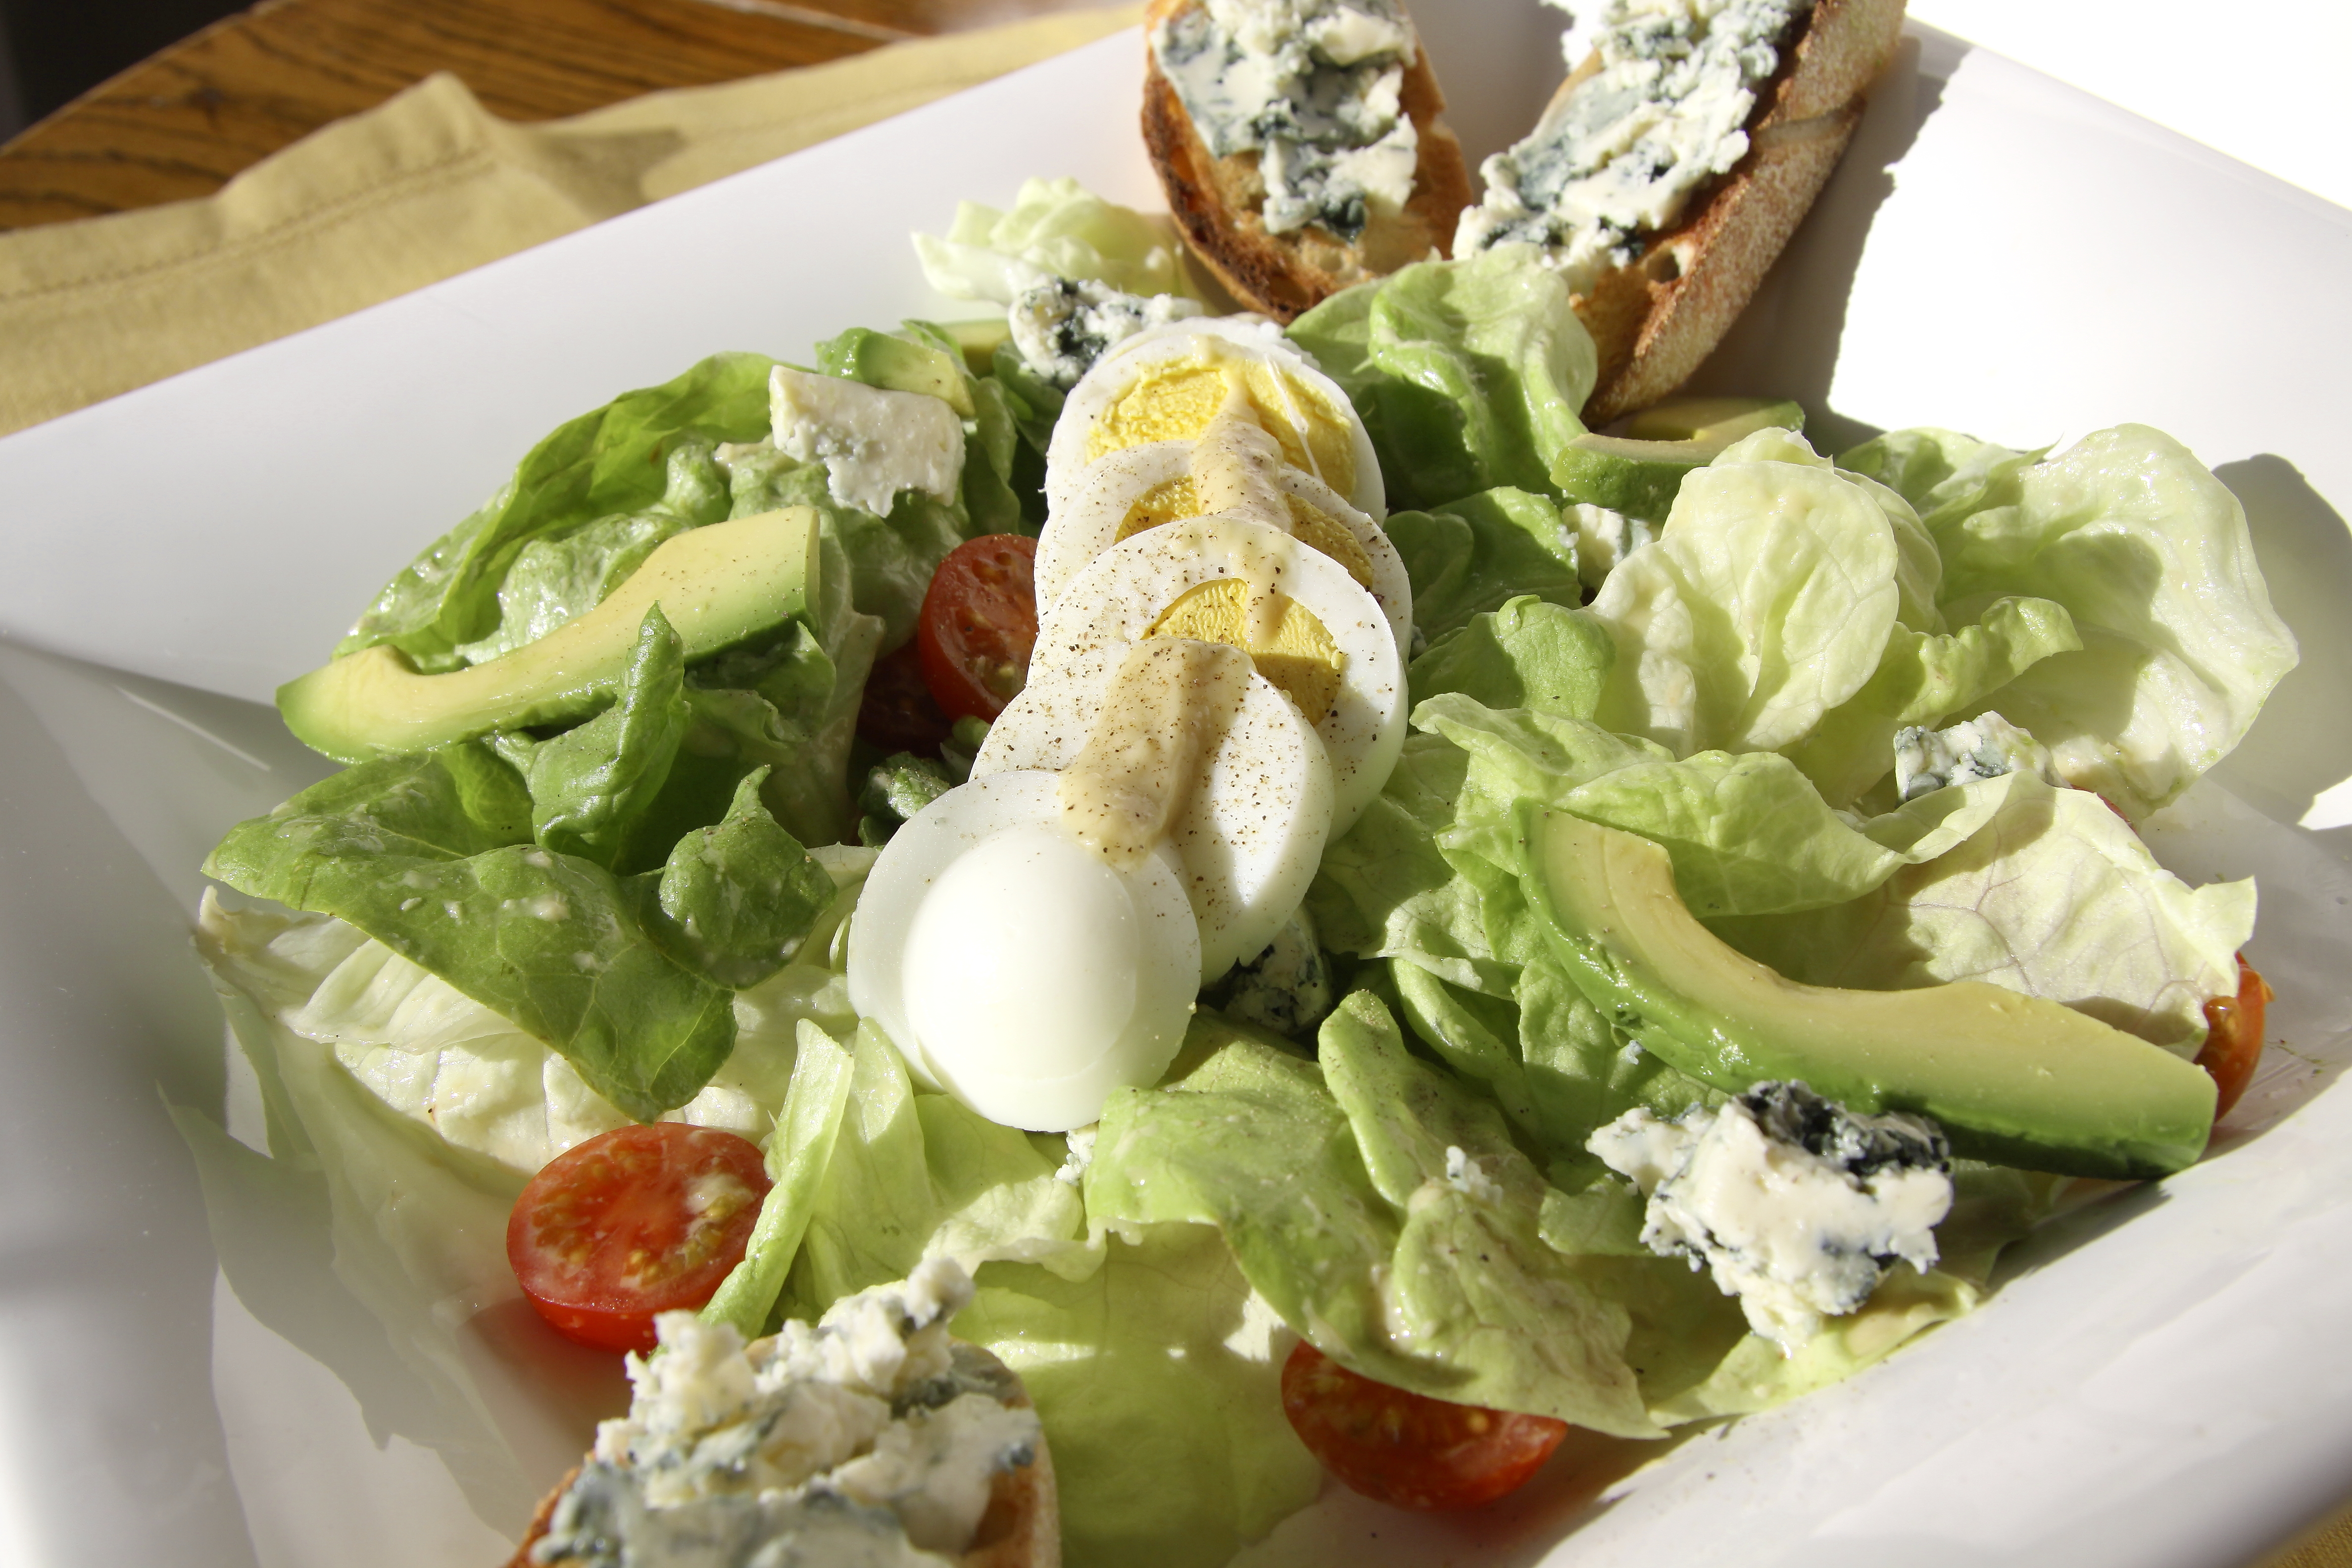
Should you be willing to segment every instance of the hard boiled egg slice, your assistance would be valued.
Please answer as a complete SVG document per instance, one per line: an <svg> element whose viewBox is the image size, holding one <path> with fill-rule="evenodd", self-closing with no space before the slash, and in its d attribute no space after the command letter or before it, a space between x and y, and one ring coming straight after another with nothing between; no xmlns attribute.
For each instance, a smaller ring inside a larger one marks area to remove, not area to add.
<svg viewBox="0 0 2352 1568"><path fill-rule="evenodd" d="M1169 826L1164 846L1173 855L1198 931L1201 984L1263 951L1299 904L1318 868L1333 818L1333 774L1322 742L1296 707L1264 676L1252 671L1238 707L1210 742L1187 799ZM1118 678L1131 645L1105 642L1048 665L1033 663L1028 683L994 722L972 768L973 780L1018 775L1004 771L1070 768L1118 696Z"/></svg>
<svg viewBox="0 0 2352 1568"><path fill-rule="evenodd" d="M1194 443L1172 441L1152 443L1108 454L1087 467L1068 505L1050 518L1040 535L1034 570L1040 610L1046 610L1091 560L1113 545L1151 528L1203 514L1202 498L1193 472ZM1379 523L1311 475L1286 466L1274 479L1284 493L1289 532L1339 563L1380 604L1401 649L1408 646L1411 636L1411 583L1401 557Z"/></svg>
<svg viewBox="0 0 2352 1568"><path fill-rule="evenodd" d="M1123 647L1155 634L1230 643L1251 653L1258 669L1290 699L1324 744L1333 777L1332 836L1346 832L1387 781L1403 743L1406 691L1398 645L1382 605L1333 560L1279 530L1226 516L1208 516L1168 523L1133 535L1100 554L1076 577L1042 616L1028 680L1100 648Z"/></svg>
<svg viewBox="0 0 2352 1568"><path fill-rule="evenodd" d="M1088 464L1109 452L1158 441L1196 439L1237 393L1280 445L1286 462L1322 479L1353 506L1376 519L1385 517L1384 486L1369 435L1343 391L1267 322L1249 318L1189 321L1136 335L1103 357L1069 393L1048 448L1045 488L1050 511L1058 512L1074 498L1080 475Z"/></svg>
<svg viewBox="0 0 2352 1568"><path fill-rule="evenodd" d="M919 1079L947 1091L990 1121L1034 1131L1062 1131L1097 1121L1111 1089L1156 1083L1182 1040L1200 980L1200 937L1174 854L1164 847L1119 870L1062 826L1056 773L1022 770L977 778L939 798L893 835L869 874L850 931L847 976L852 1006L884 1028Z"/></svg>

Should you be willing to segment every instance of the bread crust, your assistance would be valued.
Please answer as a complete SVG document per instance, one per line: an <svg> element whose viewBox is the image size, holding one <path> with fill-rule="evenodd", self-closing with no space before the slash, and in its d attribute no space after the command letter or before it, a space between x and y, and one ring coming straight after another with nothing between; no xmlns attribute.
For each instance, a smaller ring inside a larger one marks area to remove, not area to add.
<svg viewBox="0 0 2352 1568"><path fill-rule="evenodd" d="M1207 149L1173 88L1148 56L1141 116L1144 141L1177 223L1194 254L1240 302L1286 323L1331 294L1433 255L1449 256L1459 215L1471 200L1471 180L1458 141L1442 118L1445 103L1423 50L1418 49L1403 74L1399 105L1419 132L1419 151L1412 195L1400 213L1372 215L1359 240L1348 244L1313 224L1280 236L1267 232L1261 213L1265 188L1256 152L1220 158ZM1198 0L1150 0L1146 29L1155 28Z"/></svg>
<svg viewBox="0 0 2352 1568"><path fill-rule="evenodd" d="M956 1559L956 1568L1061 1568L1057 1488L1049 1450L1042 1433L1032 1462L993 1477L989 1503L965 1552ZM530 1552L547 1533L559 1501L579 1478L582 1467L575 1465L540 1502L525 1534L505 1568L536 1568ZM1033 1407L1025 1389L997 1358L979 1347L963 1344L964 1352L1003 1374L1013 1392L1003 1402L1013 1408Z"/></svg>
<svg viewBox="0 0 2352 1568"><path fill-rule="evenodd" d="M1891 58L1900 36L1905 0L1817 0L1806 26L1762 91L1748 124L1750 151L1733 169L1696 194L1680 222L1652 237L1640 258L1604 276L1574 302L1599 351L1599 376L1582 414L1595 426L1660 400L1686 380L1729 329L1831 176L1860 121L1865 92ZM1580 68L1561 89L1563 93L1586 72Z"/></svg>

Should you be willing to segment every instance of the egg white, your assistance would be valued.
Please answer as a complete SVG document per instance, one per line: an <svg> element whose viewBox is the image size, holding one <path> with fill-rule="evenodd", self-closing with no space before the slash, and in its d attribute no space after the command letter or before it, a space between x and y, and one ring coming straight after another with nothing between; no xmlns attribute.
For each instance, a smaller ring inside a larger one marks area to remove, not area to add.
<svg viewBox="0 0 2352 1568"><path fill-rule="evenodd" d="M1133 503L1156 487L1189 472L1197 442L1173 441L1146 444L1108 453L1083 469L1067 505L1051 516L1040 533L1034 564L1034 585L1041 614L1048 611L1073 580L1097 556L1118 542L1118 532ZM1314 476L1286 465L1276 477L1282 489L1342 523L1364 551L1371 570L1370 592L1383 611L1401 651L1409 647L1412 632L1412 585L1402 558L1380 524Z"/></svg>
<svg viewBox="0 0 2352 1568"><path fill-rule="evenodd" d="M1398 644L1384 607L1334 561L1281 531L1231 516L1213 515L1171 522L1137 534L1096 556L1042 616L1028 679L1034 687L1055 668L1107 647L1121 649L1142 638L1168 607L1192 587L1215 580L1264 578L1318 618L1345 659L1333 709L1313 726L1329 760L1334 788L1331 836L1344 834L1384 785L1402 748L1407 693Z"/></svg>
<svg viewBox="0 0 2352 1568"><path fill-rule="evenodd" d="M1200 980L1203 984L1262 952L1301 902L1316 872L1329 832L1334 805L1332 773L1322 742L1287 698L1254 671L1239 712L1210 756L1162 847L1174 857L1199 931ZM995 721L971 770L973 779L1010 775L1005 770L1063 769L1075 761L1101 714L1128 644L1106 644L1045 668L1033 663L1029 683Z"/></svg>
<svg viewBox="0 0 2352 1568"><path fill-rule="evenodd" d="M1056 773L1020 770L976 779L940 797L891 837L868 876L850 930L847 974L850 1004L890 1037L919 1081L944 1089L990 1121L1034 1131L1063 1131L1096 1121L1111 1089L1156 1083L1182 1041L1201 976L1199 932L1174 852L1162 845L1132 871L1116 870L1059 827Z"/></svg>
<svg viewBox="0 0 2352 1568"><path fill-rule="evenodd" d="M1088 447L1093 426L1143 371L1157 362L1218 353L1276 366L1293 383L1310 391L1348 428L1354 474L1345 500L1376 521L1386 517L1384 481L1369 434L1346 394L1271 322L1256 317L1196 319L1145 331L1113 347L1069 392L1048 447L1045 487L1050 514L1066 507L1089 460ZM1303 409L1294 410L1292 423L1303 428L1307 422Z"/></svg>

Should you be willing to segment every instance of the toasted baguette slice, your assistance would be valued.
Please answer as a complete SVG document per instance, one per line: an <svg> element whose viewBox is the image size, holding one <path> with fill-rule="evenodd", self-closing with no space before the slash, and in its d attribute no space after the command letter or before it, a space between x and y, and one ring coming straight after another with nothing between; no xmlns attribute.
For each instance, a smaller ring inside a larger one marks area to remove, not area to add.
<svg viewBox="0 0 2352 1568"><path fill-rule="evenodd" d="M1434 255L1449 255L1460 213L1471 199L1471 183L1459 142L1440 118L1445 104L1423 51L1418 51L1403 75L1400 105L1419 132L1419 151L1412 196L1396 215L1373 214L1356 243L1349 244L1313 224L1280 236L1267 232L1261 213L1266 188L1255 151L1223 158L1213 155L1196 132L1179 96L1153 61L1148 67L1141 117L1144 140L1175 218L1192 250L1240 302L1286 323L1332 293ZM1146 29L1156 27L1199 0L1152 0L1147 10Z"/></svg>
<svg viewBox="0 0 2352 1568"><path fill-rule="evenodd" d="M1061 1568L1057 1490L1050 1454L1042 1436L1031 1463L994 1477L989 1502L970 1545L956 1561L958 1568ZM537 1568L530 1555L534 1546L548 1533L557 1504L581 1474L577 1465L540 1502L528 1531L506 1568ZM1020 1380L993 1355L981 1348L958 1342L959 1360L977 1363L1002 1378L1011 1390L1001 1401L1006 1405L1026 1409L1032 1404Z"/></svg>
<svg viewBox="0 0 2352 1568"><path fill-rule="evenodd" d="M1593 426L1653 404L1680 386L1716 346L1746 305L1833 171L1861 119L1864 93L1890 60L1900 36L1905 0L1818 0L1804 29L1759 97L1748 124L1750 151L1731 171L1696 193L1675 226L1654 237L1638 260L1604 276L1575 304L1598 349L1599 376L1582 416ZM1559 89L1563 96L1592 68L1590 61Z"/></svg>

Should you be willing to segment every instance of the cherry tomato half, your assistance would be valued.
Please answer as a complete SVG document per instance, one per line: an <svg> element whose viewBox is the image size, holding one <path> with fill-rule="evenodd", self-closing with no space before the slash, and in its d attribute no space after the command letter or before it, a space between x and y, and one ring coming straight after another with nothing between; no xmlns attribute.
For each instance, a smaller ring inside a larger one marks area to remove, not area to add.
<svg viewBox="0 0 2352 1568"><path fill-rule="evenodd" d="M1280 1381L1284 1411L1305 1445L1331 1473L1355 1491L1393 1506L1422 1510L1460 1510L1490 1503L1519 1487L1544 1463L1568 1433L1567 1424L1552 1418L1444 1402L1393 1388L1353 1373L1302 1342L1286 1360Z"/></svg>
<svg viewBox="0 0 2352 1568"><path fill-rule="evenodd" d="M1034 541L1021 535L996 534L968 541L948 555L931 579L918 621L915 642L930 692L950 720L972 717L992 721L1023 685L1038 628L1034 581Z"/></svg>
<svg viewBox="0 0 2352 1568"><path fill-rule="evenodd" d="M565 1336L597 1349L650 1352L656 1342L652 1319L658 1311L700 1308L742 1257L770 1184L759 1147L732 1132L674 1122L625 1126L583 1142L551 1162L527 1184L509 1218L507 1241L510 1264L525 1293L543 1317Z"/></svg>
<svg viewBox="0 0 2352 1568"><path fill-rule="evenodd" d="M2236 995L2213 998L2204 1005L2210 1034L2196 1060L2215 1080L2218 1089L2216 1118L2227 1113L2241 1098L2249 1084L2262 1053L2266 1005L2275 994L2241 953L2238 958L2240 986Z"/></svg>
<svg viewBox="0 0 2352 1568"><path fill-rule="evenodd" d="M950 733L950 722L931 695L916 645L912 641L877 661L865 686L857 720L857 734L883 753L908 752L934 757Z"/></svg>

